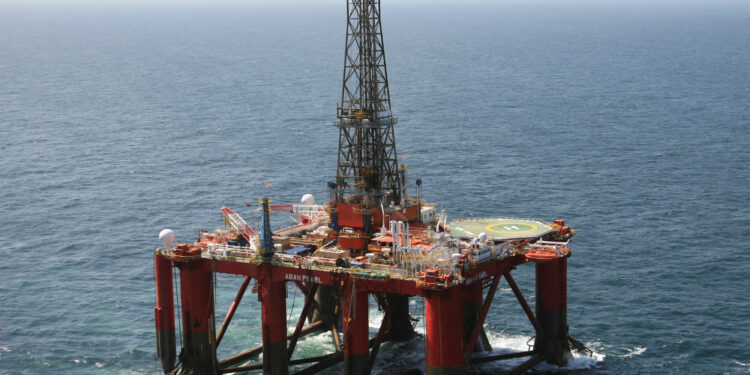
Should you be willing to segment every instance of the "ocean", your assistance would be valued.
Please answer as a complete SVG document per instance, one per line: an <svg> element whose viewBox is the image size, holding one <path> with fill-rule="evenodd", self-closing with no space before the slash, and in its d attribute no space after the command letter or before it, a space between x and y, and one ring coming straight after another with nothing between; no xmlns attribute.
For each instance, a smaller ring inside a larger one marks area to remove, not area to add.
<svg viewBox="0 0 750 375"><path fill-rule="evenodd" d="M750 2L541 1L525 2L404 2L382 1L383 29L399 158L406 156L410 178L424 180L423 196L448 211L449 219L491 216L562 218L577 231L568 265L568 320L571 335L593 350L593 356L578 355L565 369L543 364L534 373L579 374L750 374L750 47ZM307 192L324 202L336 166L337 130L332 124L341 92L346 14L344 2L257 4L23 5L0 4L0 321L0 374L156 374L161 368L155 355L153 253L161 228L173 228L179 242L193 242L199 229L220 227L222 205L249 217L258 214L242 205L268 194L278 203L295 203ZM506 283L502 282L485 326L495 349L525 350L533 332ZM260 309L254 294L245 297L218 354L223 358L260 343ZM423 366L424 341L386 346L373 373L394 374ZM217 316L222 317L242 280L236 277L219 276L217 290ZM329 336L302 339L297 355L318 355L331 350ZM513 274L533 304L533 266L521 266ZM472 367L471 374L491 374L509 368L513 362ZM303 299L289 288L290 327ZM271 217L276 227L292 223L282 214ZM413 315L422 315L422 301L412 300ZM381 315L372 310L370 326L376 331Z"/></svg>

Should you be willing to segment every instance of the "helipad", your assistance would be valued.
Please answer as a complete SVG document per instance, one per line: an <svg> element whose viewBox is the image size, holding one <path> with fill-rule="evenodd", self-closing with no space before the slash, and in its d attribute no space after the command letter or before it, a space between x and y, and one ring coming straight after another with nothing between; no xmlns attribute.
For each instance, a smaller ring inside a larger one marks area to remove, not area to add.
<svg viewBox="0 0 750 375"><path fill-rule="evenodd" d="M447 228L451 235L463 238L470 239L475 237L482 233L486 233L489 239L497 241L516 239L536 238L552 231L553 229L548 223L540 220L532 219L502 218L484 218L482 219L466 219L456 220L448 223Z"/></svg>

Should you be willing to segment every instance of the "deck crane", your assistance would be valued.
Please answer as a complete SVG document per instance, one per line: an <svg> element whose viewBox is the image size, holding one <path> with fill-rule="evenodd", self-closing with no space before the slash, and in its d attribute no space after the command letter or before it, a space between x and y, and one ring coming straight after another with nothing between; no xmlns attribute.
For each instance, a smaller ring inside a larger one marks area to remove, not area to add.
<svg viewBox="0 0 750 375"><path fill-rule="evenodd" d="M222 211L230 225L235 229L247 240L251 247L257 250L258 248L256 240L259 236L257 232L248 224L245 221L242 217L231 209L223 206Z"/></svg>

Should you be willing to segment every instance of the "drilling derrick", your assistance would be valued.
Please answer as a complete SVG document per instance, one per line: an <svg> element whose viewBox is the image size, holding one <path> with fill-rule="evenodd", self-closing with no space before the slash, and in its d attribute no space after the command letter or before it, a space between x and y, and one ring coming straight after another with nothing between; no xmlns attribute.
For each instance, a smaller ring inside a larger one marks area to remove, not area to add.
<svg viewBox="0 0 750 375"><path fill-rule="evenodd" d="M420 201L408 198L406 165L398 165L395 143L394 124L398 121L392 114L380 15L380 0L347 0L347 29L341 101L337 109L337 119L334 123L339 129L339 144L336 182L329 184L331 195L331 227L339 232L338 243L342 248L350 250L352 254L361 255L367 251L370 235L379 228L386 227L391 220L413 222L419 220Z"/></svg>
<svg viewBox="0 0 750 375"><path fill-rule="evenodd" d="M379 0L347 0L347 30L341 102L337 110L337 120L334 124L339 128L339 147L336 180L331 205L334 230L344 226L338 237L339 245L354 254L361 254L367 251L370 233L378 226L385 226L390 218L406 221L415 221L418 216L418 206L413 204L407 213L406 178L406 165L399 169L395 144L394 125L398 120L392 115L382 30ZM393 310L387 325L386 335L389 339L399 341L407 340L415 335L409 314L408 297L388 294L379 297L381 307Z"/></svg>
<svg viewBox="0 0 750 375"><path fill-rule="evenodd" d="M376 0L348 0L347 5L347 31L341 103L337 110L337 119L335 123L339 130L339 148L336 181L336 201L343 201L353 195L363 197L363 206L376 205L402 204L402 182L399 178L394 132L394 125L398 120L392 116L380 14L380 2Z"/></svg>

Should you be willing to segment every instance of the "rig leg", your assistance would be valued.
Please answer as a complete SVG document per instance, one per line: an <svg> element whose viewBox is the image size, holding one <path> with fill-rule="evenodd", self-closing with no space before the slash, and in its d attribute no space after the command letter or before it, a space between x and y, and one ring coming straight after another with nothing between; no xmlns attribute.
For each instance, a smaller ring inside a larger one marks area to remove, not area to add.
<svg viewBox="0 0 750 375"><path fill-rule="evenodd" d="M481 282L477 282L468 286L464 306L464 332L465 336L464 341L468 340L477 322L483 302L483 291ZM488 351L492 350L483 328L482 328L478 337L474 348L474 352Z"/></svg>
<svg viewBox="0 0 750 375"><path fill-rule="evenodd" d="M536 318L544 335L537 335L534 347L535 352L546 355L549 362L562 366L566 364L570 353L568 341L567 310L567 292L566 288L567 274L567 258L559 258L550 262L536 264Z"/></svg>
<svg viewBox="0 0 750 375"><path fill-rule="evenodd" d="M409 296L394 294L389 294L386 298L389 307L392 311L386 334L388 340L399 342L407 341L415 337L416 334L413 328L411 318L409 312Z"/></svg>
<svg viewBox="0 0 750 375"><path fill-rule="evenodd" d="M287 332L286 307L286 286L284 281L273 282L269 267L265 267L261 271L261 278L259 281L259 297L262 307L263 368L264 375L288 375Z"/></svg>
<svg viewBox="0 0 750 375"><path fill-rule="evenodd" d="M202 260L180 264L180 276L183 323L183 338L185 357L182 366L186 374L209 374L216 373L215 353L213 353L213 336L211 332L214 316L212 277L212 273L203 269Z"/></svg>
<svg viewBox="0 0 750 375"><path fill-rule="evenodd" d="M320 285L315 296L315 304L319 307L313 311L311 323L321 321L325 322L325 326L328 327L332 325L340 326L339 301L338 295L340 295L339 288L334 286L324 285Z"/></svg>
<svg viewBox="0 0 750 375"><path fill-rule="evenodd" d="M463 363L463 339L464 335L463 324L456 324L456 322L462 322L464 310L462 288L452 288L442 291L434 291L429 295L425 297L425 326L426 330L425 349L425 375L445 375L464 374L466 369Z"/></svg>
<svg viewBox="0 0 750 375"><path fill-rule="evenodd" d="M174 307L172 262L168 259L157 254L154 255L155 268L156 299L155 316L157 355L161 360L164 373L168 373L174 369L176 357L175 326Z"/></svg>
<svg viewBox="0 0 750 375"><path fill-rule="evenodd" d="M344 358L345 374L350 375L368 375L370 371L369 344L369 318L368 320L369 307L368 292L364 291L358 291L355 282L350 280L347 285L343 297L343 322L344 344Z"/></svg>

